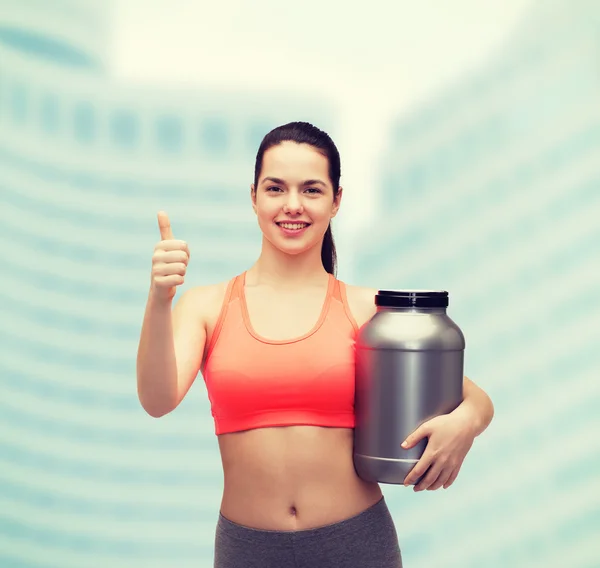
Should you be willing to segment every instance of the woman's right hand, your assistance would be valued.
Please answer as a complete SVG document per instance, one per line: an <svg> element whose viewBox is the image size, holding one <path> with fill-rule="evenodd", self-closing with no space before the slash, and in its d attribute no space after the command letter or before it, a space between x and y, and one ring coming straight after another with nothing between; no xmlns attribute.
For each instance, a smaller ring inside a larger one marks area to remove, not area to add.
<svg viewBox="0 0 600 568"><path fill-rule="evenodd" d="M161 240L156 244L152 260L151 294L156 298L167 301L172 300L176 292L176 287L183 284L190 255L187 242L174 239L169 219L166 213L161 211L157 214Z"/></svg>

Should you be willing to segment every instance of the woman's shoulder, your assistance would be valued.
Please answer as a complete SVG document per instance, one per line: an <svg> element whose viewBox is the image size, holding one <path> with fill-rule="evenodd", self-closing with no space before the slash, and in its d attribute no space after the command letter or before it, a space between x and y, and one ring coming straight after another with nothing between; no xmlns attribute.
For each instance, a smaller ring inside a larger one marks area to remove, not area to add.
<svg viewBox="0 0 600 568"><path fill-rule="evenodd" d="M376 313L375 296L378 290L374 288L352 285L344 283L349 308L359 328L363 325Z"/></svg>
<svg viewBox="0 0 600 568"><path fill-rule="evenodd" d="M209 320L214 318L220 311L225 298L230 280L209 284L192 286L183 292L177 303L178 310L183 310L189 314Z"/></svg>

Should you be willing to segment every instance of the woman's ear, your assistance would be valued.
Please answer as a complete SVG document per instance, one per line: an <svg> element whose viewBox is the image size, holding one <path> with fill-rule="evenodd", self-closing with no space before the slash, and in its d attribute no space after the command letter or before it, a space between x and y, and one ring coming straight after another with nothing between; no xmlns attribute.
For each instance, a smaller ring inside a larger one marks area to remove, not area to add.
<svg viewBox="0 0 600 568"><path fill-rule="evenodd" d="M336 195L333 202L331 218L335 217L337 214L339 210L341 203L343 188L340 186Z"/></svg>
<svg viewBox="0 0 600 568"><path fill-rule="evenodd" d="M256 214L257 213L256 198L256 192L254 184L251 184L250 188L251 190L251 196L252 206L255 213Z"/></svg>

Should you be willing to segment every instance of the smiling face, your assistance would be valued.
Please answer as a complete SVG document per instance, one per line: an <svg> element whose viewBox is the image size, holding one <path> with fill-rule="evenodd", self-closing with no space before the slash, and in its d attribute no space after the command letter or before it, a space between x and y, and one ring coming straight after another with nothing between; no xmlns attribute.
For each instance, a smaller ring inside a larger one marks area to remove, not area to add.
<svg viewBox="0 0 600 568"><path fill-rule="evenodd" d="M341 187L334 192L329 175L329 165L327 157L310 145L286 141L269 148L264 154L257 186L252 185L252 204L265 239L278 249L289 254L298 254L318 246L319 250L330 221L337 213L341 199Z"/></svg>

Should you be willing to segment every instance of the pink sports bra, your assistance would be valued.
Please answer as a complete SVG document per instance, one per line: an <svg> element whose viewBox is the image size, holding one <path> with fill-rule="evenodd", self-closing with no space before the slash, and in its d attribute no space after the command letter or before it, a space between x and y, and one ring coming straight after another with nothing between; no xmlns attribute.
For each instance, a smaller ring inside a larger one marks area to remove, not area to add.
<svg viewBox="0 0 600 568"><path fill-rule="evenodd" d="M224 302L209 345L203 371L217 435L233 432L265 427L297 425L308 425L350 428L354 427L354 390L355 380L354 345L358 327L349 309L344 283L330 275L326 298L319 318L314 327L303 336L287 340L269 340L259 336L252 328L249 319L244 290L245 272L228 282Z"/></svg>

